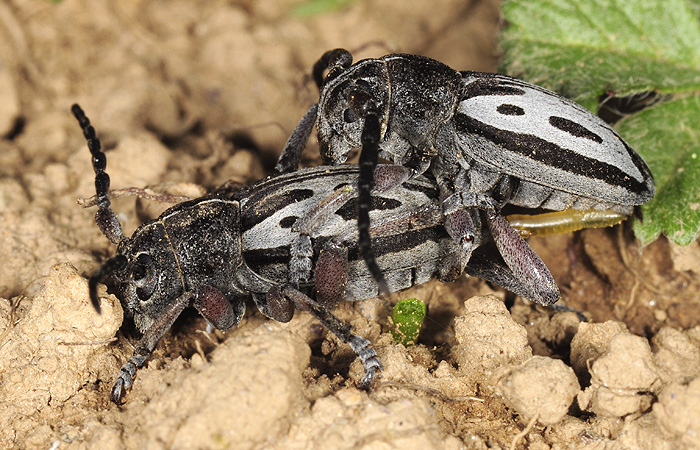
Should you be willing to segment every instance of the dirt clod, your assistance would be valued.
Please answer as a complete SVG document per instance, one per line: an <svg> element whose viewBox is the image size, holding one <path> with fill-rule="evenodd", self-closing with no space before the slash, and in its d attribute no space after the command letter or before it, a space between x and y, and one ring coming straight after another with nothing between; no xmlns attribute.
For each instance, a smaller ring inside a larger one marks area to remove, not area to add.
<svg viewBox="0 0 700 450"><path fill-rule="evenodd" d="M540 356L535 356L524 363L511 369L498 381L497 392L504 396L505 402L512 408L521 415L526 423L536 416L538 422L544 425L554 425L563 419L580 389L578 381L572 369L562 361Z"/></svg>
<svg viewBox="0 0 700 450"><path fill-rule="evenodd" d="M645 410L650 406L652 398L651 394L658 385L658 374L653 364L650 346L646 339L626 333L621 333L614 336L611 340L607 351L591 363L591 385L584 390L579 397L579 406L584 410L588 410L604 417L619 417Z"/></svg>
<svg viewBox="0 0 700 450"><path fill-rule="evenodd" d="M458 344L453 350L453 355L457 362L460 371L465 374L476 372L488 375L501 366L512 366L528 360L532 355L532 351L528 344L527 333L524 327L516 323L511 319L510 314L501 301L491 295L481 297L474 297L466 301L464 314L455 319L455 334Z"/></svg>

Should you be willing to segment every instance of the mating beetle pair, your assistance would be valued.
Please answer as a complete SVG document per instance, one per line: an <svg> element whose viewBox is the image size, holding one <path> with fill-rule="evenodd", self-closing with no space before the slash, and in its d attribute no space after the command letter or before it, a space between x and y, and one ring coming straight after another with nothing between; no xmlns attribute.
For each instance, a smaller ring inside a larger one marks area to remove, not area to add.
<svg viewBox="0 0 700 450"><path fill-rule="evenodd" d="M358 252L356 205L358 170L356 166L317 167L269 178L237 191L224 187L204 197L182 203L168 209L158 218L140 226L129 239L124 236L118 219L110 206L106 157L92 127L80 107L76 105L72 109L82 128L93 158L98 209L96 219L99 229L118 247L117 255L108 260L89 280L90 298L99 312L98 283L105 281L117 296L143 336L136 346L134 356L121 368L111 392L111 399L118 404L139 368L143 366L160 339L187 306L194 306L211 326L225 331L239 323L244 313L246 299L251 297L260 311L270 318L284 322L291 320L295 309L308 311L355 351L364 365L365 376L359 385L369 387L381 365L368 340L350 332L350 326L334 316L330 310L341 300L352 301L377 297L378 288ZM374 170L377 181L370 213L372 225L369 231L379 267L391 292L436 278L448 280L456 276L451 270L457 249L442 225L438 191L434 181L421 177L409 178L411 171L402 166L379 166ZM501 261L479 253L468 263L467 273L489 280L524 296L530 295ZM478 233L479 246L490 241L488 233Z"/></svg>
<svg viewBox="0 0 700 450"><path fill-rule="evenodd" d="M509 230L499 230L496 222L504 204L553 210L608 210L629 216L635 207L649 201L655 194L653 178L642 158L609 126L581 106L551 91L504 75L474 72L458 72L437 61L417 55L397 54L352 63L352 56L346 50L338 49L325 53L313 68L313 77L320 90L319 102L311 107L290 137L276 167L281 172L295 169L312 129L316 124L322 156L327 163L338 164L344 162L352 148L361 148L358 223L363 257L381 285L382 273L375 265L366 229L370 226L367 214L372 184L372 170L379 157L413 169L414 177L430 170L440 189L441 204L446 229L462 248L455 269L458 273L468 264L479 225L473 220L477 214L485 221L507 265L532 294L531 299L544 303L555 302L560 294L550 273L522 239L516 239Z"/></svg>
<svg viewBox="0 0 700 450"><path fill-rule="evenodd" d="M193 305L212 326L224 330L238 324L245 310L245 298L251 296L262 313L278 321L290 321L295 309L307 310L357 353L366 369L361 385L369 386L381 365L368 340L350 333L350 327L330 312L339 300L359 300L402 289L435 277L449 281L464 272L490 281L542 304L552 304L560 293L546 266L499 213L505 204L552 209L606 209L625 215L654 195L653 178L643 161L610 127L576 104L542 88L502 75L455 71L436 61L413 55L394 55L353 63L348 51L337 50L326 53L314 67L314 78L321 89L320 102L310 108L289 139L276 168L283 172L297 168L302 149L316 123L324 159L335 164L345 161L351 148L361 148L360 166L306 169L267 179L236 192L224 188L202 198L176 205L126 238L110 205L106 159L93 130L79 106L72 108L87 138L95 169L98 210L95 220L103 233L118 246L117 254L90 278L90 296L98 311L97 283L107 279L143 335L132 358L121 368L110 397L117 403L157 343L186 306ZM493 240L503 260L474 251ZM394 162L396 166L377 166L379 156ZM419 176L430 168L433 180Z"/></svg>

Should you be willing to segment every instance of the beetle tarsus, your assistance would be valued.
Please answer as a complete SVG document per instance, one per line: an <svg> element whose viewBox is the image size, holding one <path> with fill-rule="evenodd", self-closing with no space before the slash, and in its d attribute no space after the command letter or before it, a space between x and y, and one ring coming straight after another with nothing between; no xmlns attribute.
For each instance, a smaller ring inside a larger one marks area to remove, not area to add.
<svg viewBox="0 0 700 450"><path fill-rule="evenodd" d="M353 334L348 338L348 343L352 349L358 356L364 367L365 374L358 384L359 389L368 390L373 384L378 372L382 371L383 368L376 352L372 346L369 340Z"/></svg>

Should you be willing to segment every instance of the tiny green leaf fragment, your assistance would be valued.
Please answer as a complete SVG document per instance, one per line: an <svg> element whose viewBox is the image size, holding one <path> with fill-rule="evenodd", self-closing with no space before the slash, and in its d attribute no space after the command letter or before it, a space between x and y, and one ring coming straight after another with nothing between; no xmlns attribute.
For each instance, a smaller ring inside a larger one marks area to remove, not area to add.
<svg viewBox="0 0 700 450"><path fill-rule="evenodd" d="M336 11L352 4L355 0L308 0L299 4L292 8L292 15L299 18L309 17L319 15L328 12Z"/></svg>
<svg viewBox="0 0 700 450"><path fill-rule="evenodd" d="M415 344L418 338L421 326L426 314L426 308L424 303L417 299L413 298L400 301L394 308L392 315L392 319L395 328L392 333L395 342L400 343L406 346Z"/></svg>

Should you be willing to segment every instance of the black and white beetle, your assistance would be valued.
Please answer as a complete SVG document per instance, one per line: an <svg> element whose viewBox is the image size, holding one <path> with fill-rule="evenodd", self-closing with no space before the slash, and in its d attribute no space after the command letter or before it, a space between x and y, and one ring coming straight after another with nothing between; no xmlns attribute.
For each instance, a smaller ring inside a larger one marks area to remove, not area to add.
<svg viewBox="0 0 700 450"><path fill-rule="evenodd" d="M366 369L360 386L369 387L381 365L369 341L350 332L351 327L334 316L330 310L341 300L352 301L376 297L378 288L357 250L356 187L359 171L356 166L317 167L269 178L236 192L223 188L204 197L173 206L156 219L141 225L129 239L123 235L120 223L110 206L106 159L92 126L79 106L74 105L72 110L79 122L88 143L96 176L97 225L109 240L118 245L117 255L109 259L89 280L90 298L99 312L98 283L106 280L143 336L129 361L122 366L111 392L111 399L118 403L129 386L138 368L143 366L160 339L187 306L194 306L211 326L225 331L239 323L244 313L246 299L252 297L259 310L268 317L283 322L291 320L295 309L308 311L355 351ZM433 181L419 176L407 181L412 172L405 167L380 165L375 170L376 184L370 214L373 226L369 230L378 265L391 292L437 277L447 281L461 275L453 270L457 247L442 225L438 189ZM477 253L466 268L466 273L491 281L528 298L534 297L501 260ZM488 243L491 237L478 226L475 238L476 246ZM495 228L512 231L500 215Z"/></svg>
<svg viewBox="0 0 700 450"><path fill-rule="evenodd" d="M472 252L476 226L467 210L480 210L505 261L522 283L528 285L542 303L553 301L559 294L553 279L521 255L527 254L527 243L504 240L493 226L504 204L553 210L608 210L629 216L635 207L649 201L655 194L653 177L643 160L610 126L581 106L549 90L505 75L454 70L442 63L422 56L398 54L353 63L349 51L338 49L325 53L313 68L313 77L320 90L320 100L310 108L290 137L275 169L282 172L297 168L301 153L315 123L323 160L334 165L344 162L352 148L361 148L358 221L361 251L374 277L382 285L382 274L374 262L367 231L369 224L367 212L373 183L372 170L379 157L412 169L415 177L430 168L439 185L446 230L461 247L457 270L466 267Z"/></svg>

